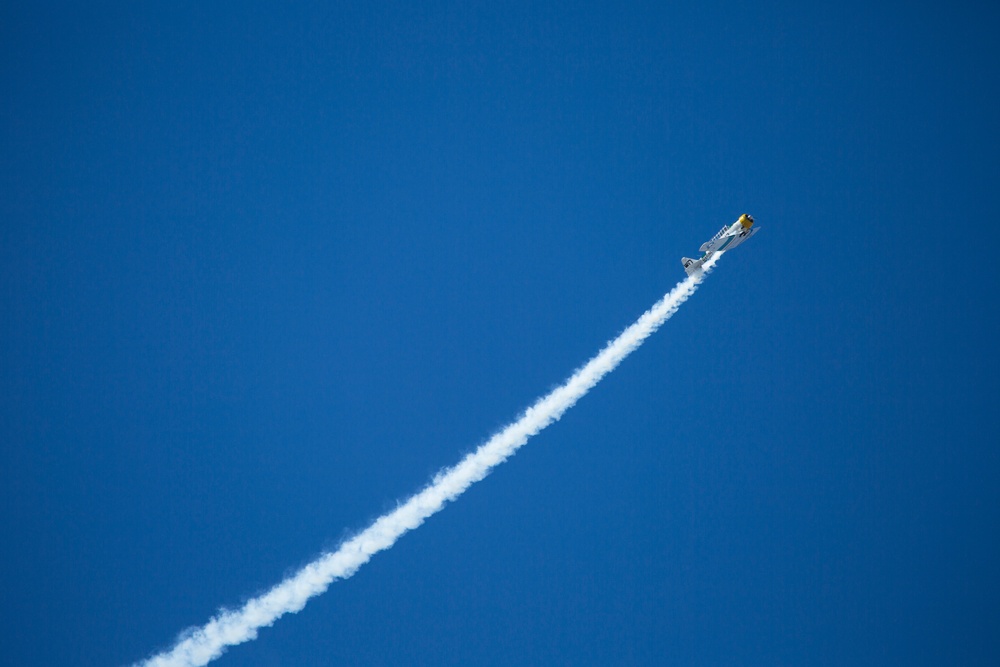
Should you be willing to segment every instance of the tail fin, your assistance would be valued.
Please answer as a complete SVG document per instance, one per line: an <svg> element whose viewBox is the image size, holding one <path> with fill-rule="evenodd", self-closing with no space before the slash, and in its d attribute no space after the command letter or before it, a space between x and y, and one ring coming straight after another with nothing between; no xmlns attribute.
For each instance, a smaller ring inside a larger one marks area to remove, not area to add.
<svg viewBox="0 0 1000 667"><path fill-rule="evenodd" d="M701 261L692 259L687 257L681 257L682 264L686 272L689 276L701 266Z"/></svg>

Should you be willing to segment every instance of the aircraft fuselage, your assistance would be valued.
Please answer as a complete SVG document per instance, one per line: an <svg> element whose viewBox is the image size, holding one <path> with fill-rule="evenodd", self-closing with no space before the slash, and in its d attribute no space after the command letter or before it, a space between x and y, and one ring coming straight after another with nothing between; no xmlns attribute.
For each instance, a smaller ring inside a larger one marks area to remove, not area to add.
<svg viewBox="0 0 1000 667"><path fill-rule="evenodd" d="M692 275L696 271L700 269L704 263L716 253L730 250L744 242L756 233L760 228L754 226L754 218L748 214L742 214L737 221L722 228L715 236L700 247L700 251L704 254L700 259L682 258L682 263L688 275Z"/></svg>

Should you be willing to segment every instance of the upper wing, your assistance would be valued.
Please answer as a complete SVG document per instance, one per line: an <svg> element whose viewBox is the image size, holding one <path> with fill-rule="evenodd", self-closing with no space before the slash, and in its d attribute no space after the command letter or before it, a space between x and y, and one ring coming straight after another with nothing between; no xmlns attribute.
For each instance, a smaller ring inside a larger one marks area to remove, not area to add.
<svg viewBox="0 0 1000 667"><path fill-rule="evenodd" d="M714 251L725 251L733 249L752 237L759 229L759 227L753 227L753 228L737 233L726 234L714 247Z"/></svg>
<svg viewBox="0 0 1000 667"><path fill-rule="evenodd" d="M722 228L712 239L705 243L700 248L700 252L711 252L718 246L729 228L729 225Z"/></svg>

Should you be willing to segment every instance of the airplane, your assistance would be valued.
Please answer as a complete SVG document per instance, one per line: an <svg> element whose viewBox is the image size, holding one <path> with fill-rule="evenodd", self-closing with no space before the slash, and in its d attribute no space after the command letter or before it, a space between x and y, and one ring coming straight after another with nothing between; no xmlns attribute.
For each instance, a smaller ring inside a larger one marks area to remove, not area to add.
<svg viewBox="0 0 1000 667"><path fill-rule="evenodd" d="M681 259L686 272L689 276L701 268L704 263L716 253L731 249L741 244L755 234L761 228L753 227L754 219L748 214L742 214L735 223L725 226L710 240L701 246L699 250L705 254L697 260L685 257Z"/></svg>

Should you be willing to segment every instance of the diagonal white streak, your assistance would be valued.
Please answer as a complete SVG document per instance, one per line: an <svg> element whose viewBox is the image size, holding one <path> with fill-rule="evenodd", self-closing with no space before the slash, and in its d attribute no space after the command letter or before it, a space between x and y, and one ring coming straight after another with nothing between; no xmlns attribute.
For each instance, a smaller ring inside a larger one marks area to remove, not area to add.
<svg viewBox="0 0 1000 667"><path fill-rule="evenodd" d="M172 649L137 664L142 667L200 667L220 656L226 648L254 639L259 628L271 625L286 613L301 611L309 599L324 592L333 581L350 577L375 554L389 548L405 533L416 528L511 456L533 436L558 419L605 376L671 317L694 292L722 254L718 252L698 271L679 284L560 386L528 408L517 420L505 427L455 466L440 471L428 486L355 536L342 543L336 551L326 553L262 595L248 601L241 609L221 612L204 626L185 632Z"/></svg>

